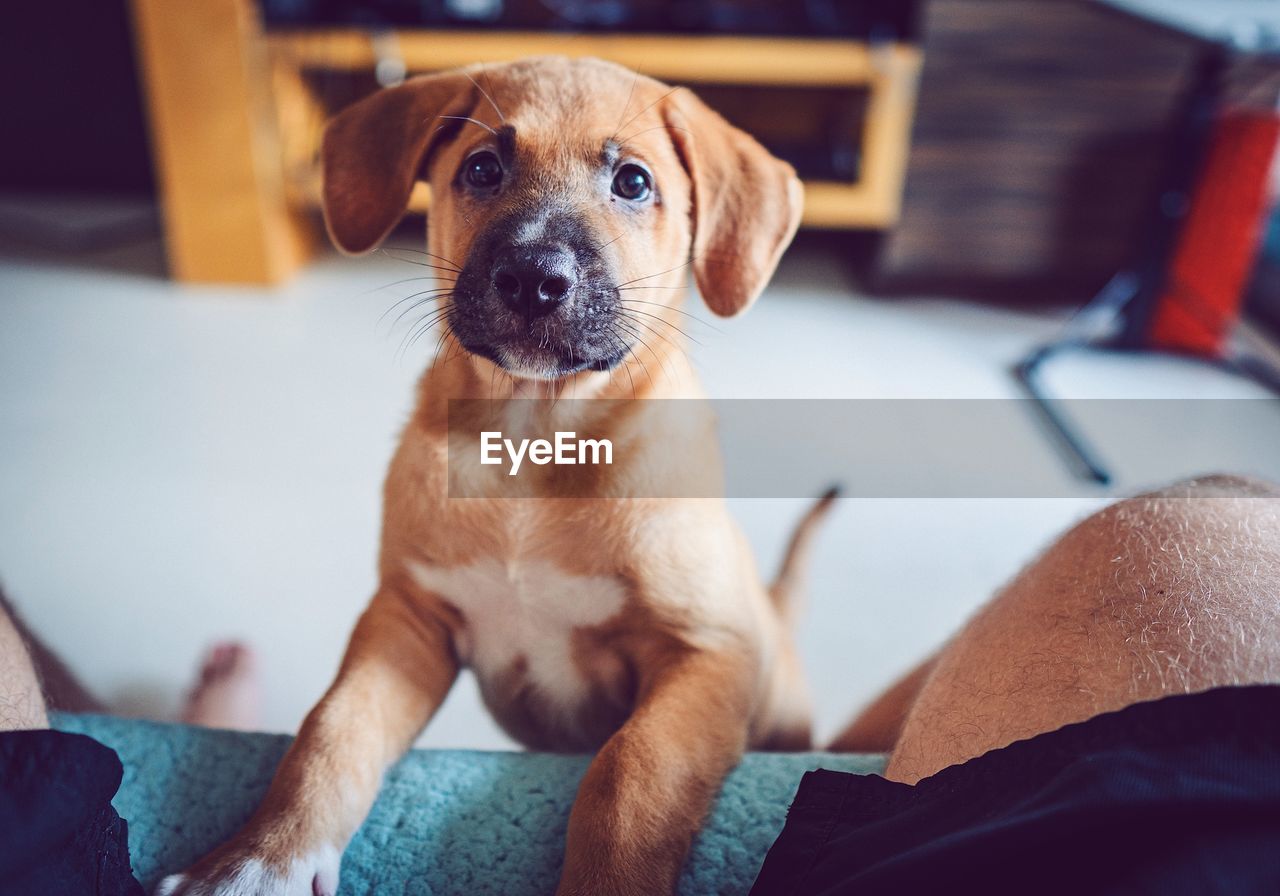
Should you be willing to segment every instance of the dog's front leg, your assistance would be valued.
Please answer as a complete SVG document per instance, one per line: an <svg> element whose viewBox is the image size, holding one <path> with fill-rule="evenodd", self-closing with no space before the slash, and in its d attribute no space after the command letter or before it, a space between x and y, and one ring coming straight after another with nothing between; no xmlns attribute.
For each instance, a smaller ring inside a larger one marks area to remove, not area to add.
<svg viewBox="0 0 1280 896"><path fill-rule="evenodd" d="M457 675L458 665L446 624L385 585L358 621L334 684L310 713L281 764L261 807L232 839L183 873L165 878L155 892L160 896L225 896L247 894L258 896L331 896L336 892L341 852L370 809L385 769L406 750L443 700Z"/></svg>
<svg viewBox="0 0 1280 896"><path fill-rule="evenodd" d="M735 766L745 749L759 671L749 654L692 651L646 663L649 669L632 716L597 754L582 781L570 816L565 861L557 896L650 896L673 893L689 847L726 774Z"/></svg>

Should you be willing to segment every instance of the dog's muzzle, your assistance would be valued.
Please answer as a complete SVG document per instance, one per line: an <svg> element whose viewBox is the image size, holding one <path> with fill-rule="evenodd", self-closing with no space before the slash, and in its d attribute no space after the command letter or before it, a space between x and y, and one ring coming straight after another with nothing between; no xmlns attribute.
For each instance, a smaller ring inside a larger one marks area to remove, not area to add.
<svg viewBox="0 0 1280 896"><path fill-rule="evenodd" d="M586 370L608 371L623 361L630 352L635 330L626 313L611 265L601 257L590 234L562 223L559 228L532 242L512 241L508 235L515 227L497 227L489 238L475 243L456 283L448 317L450 329L466 349L519 376L553 379Z"/></svg>
<svg viewBox="0 0 1280 896"><path fill-rule="evenodd" d="M533 320L552 313L571 300L578 285L577 265L573 254L566 248L554 245L530 245L526 246L513 246L499 252L493 263L491 279L491 289L511 311Z"/></svg>

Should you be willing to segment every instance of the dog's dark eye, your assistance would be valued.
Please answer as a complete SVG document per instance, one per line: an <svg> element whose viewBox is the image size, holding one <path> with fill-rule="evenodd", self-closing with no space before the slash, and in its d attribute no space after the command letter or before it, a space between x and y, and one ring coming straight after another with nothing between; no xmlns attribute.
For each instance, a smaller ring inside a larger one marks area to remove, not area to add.
<svg viewBox="0 0 1280 896"><path fill-rule="evenodd" d="M475 153L466 160L464 167L465 180L472 186L480 188L493 187L500 183L503 173L502 165L497 156L490 152L485 151Z"/></svg>
<svg viewBox="0 0 1280 896"><path fill-rule="evenodd" d="M633 164L628 164L621 167L615 175L612 185L612 192L619 197L633 201L639 201L648 197L652 190L652 183L649 174L642 168Z"/></svg>

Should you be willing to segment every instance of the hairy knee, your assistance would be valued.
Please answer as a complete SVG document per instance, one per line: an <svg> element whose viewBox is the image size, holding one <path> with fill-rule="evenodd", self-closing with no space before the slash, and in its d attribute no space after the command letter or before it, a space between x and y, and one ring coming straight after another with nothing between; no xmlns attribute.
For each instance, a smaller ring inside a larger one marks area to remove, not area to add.
<svg viewBox="0 0 1280 896"><path fill-rule="evenodd" d="M1280 625L1280 499L1280 489L1265 481L1234 476L1213 476L1180 482L1156 491L1122 500L1086 520L1061 541L1053 565L1068 579L1085 623L1110 631L1137 656L1166 657L1176 666L1189 669L1208 666L1244 668L1261 659L1268 668L1277 668L1280 652L1259 642L1259 633Z"/></svg>
<svg viewBox="0 0 1280 896"><path fill-rule="evenodd" d="M1182 479L1133 500L1157 498L1280 498L1280 484L1255 476L1225 473L1218 473Z"/></svg>
<svg viewBox="0 0 1280 896"><path fill-rule="evenodd" d="M910 713L887 773L893 779L910 781L994 747L1138 701L1225 685L1280 681L1280 643L1271 634L1280 628L1280 499L1280 490L1268 483L1241 477L1204 477L1117 502L1082 521L1029 566L950 643Z"/></svg>
<svg viewBox="0 0 1280 896"><path fill-rule="evenodd" d="M1179 481L1157 490L1123 499L1086 519L1062 540L1065 546L1090 554L1090 563L1103 566L1114 578L1163 579L1189 586L1255 578L1280 583L1280 487L1265 480L1233 475L1215 475Z"/></svg>

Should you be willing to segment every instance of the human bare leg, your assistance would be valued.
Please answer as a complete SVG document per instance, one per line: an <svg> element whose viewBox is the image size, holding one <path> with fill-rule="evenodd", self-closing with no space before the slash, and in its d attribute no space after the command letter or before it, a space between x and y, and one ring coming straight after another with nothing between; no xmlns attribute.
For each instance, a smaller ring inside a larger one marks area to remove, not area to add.
<svg viewBox="0 0 1280 896"><path fill-rule="evenodd" d="M108 708L81 683L62 660L29 628L6 598L0 592L0 730L48 727L47 709L75 712L109 712ZM208 653L186 698L180 717L182 721L201 726L248 730L257 728L260 705L260 680L255 656L247 646L236 642L226 642L214 646Z"/></svg>
<svg viewBox="0 0 1280 896"><path fill-rule="evenodd" d="M1115 504L1081 522L1046 551L974 617L940 653L910 706L887 768L886 777L908 783L1007 744L1137 702L1235 684L1280 682L1280 495L1276 485L1237 477L1211 477L1184 482Z"/></svg>
<svg viewBox="0 0 1280 896"><path fill-rule="evenodd" d="M2 598L0 598L0 731L38 729L48 727L47 713L39 679L23 639Z"/></svg>

